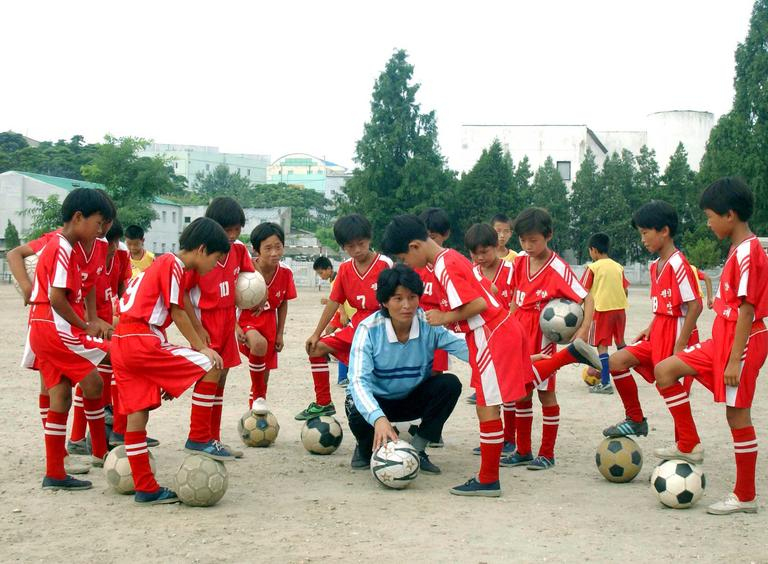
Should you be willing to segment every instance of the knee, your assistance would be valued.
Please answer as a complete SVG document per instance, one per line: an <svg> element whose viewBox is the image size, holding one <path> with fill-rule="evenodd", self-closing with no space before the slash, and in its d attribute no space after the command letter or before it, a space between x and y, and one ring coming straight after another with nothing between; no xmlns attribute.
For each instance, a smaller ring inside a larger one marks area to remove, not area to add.
<svg viewBox="0 0 768 564"><path fill-rule="evenodd" d="M250 348L250 352L252 356L265 356L267 351L267 345L265 341L258 341L251 344Z"/></svg>
<svg viewBox="0 0 768 564"><path fill-rule="evenodd" d="M675 382L675 378L669 368L666 362L663 361L654 367L654 376L656 383L659 388L665 388L671 385Z"/></svg>
<svg viewBox="0 0 768 564"><path fill-rule="evenodd" d="M442 384L446 391L446 393L452 397L454 396L457 398L461 395L462 385L459 379L455 374L451 373L443 373L442 375L434 377L442 379Z"/></svg>
<svg viewBox="0 0 768 564"><path fill-rule="evenodd" d="M85 379L83 379L79 384L83 392L83 396L89 399L93 399L101 396L103 389L103 381L98 373L89 374Z"/></svg>

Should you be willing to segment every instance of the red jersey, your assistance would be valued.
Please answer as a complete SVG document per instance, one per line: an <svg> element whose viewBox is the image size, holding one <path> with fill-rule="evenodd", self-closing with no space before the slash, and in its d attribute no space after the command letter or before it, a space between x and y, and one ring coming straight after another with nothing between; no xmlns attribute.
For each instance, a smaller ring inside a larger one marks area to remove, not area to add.
<svg viewBox="0 0 768 564"><path fill-rule="evenodd" d="M106 266L106 260L108 244L105 238L96 238L89 253L87 253L81 243L77 242L73 247L74 256L80 267L81 271L83 296L87 295L96 283L96 278L102 274ZM56 235L61 234L61 228L54 231L46 233L39 238L28 243L34 252L39 255L46 244L49 241Z"/></svg>
<svg viewBox="0 0 768 564"><path fill-rule="evenodd" d="M184 266L181 260L172 253L166 253L155 259L151 266L131 280L119 302L120 322L140 321L164 330L171 323L170 310L172 305L183 307L183 289L182 281Z"/></svg>
<svg viewBox="0 0 768 564"><path fill-rule="evenodd" d="M277 268L271 279L267 283L268 298L263 311L276 310L285 301L295 299L297 294L292 271L289 267L281 263L279 263Z"/></svg>
<svg viewBox="0 0 768 564"><path fill-rule="evenodd" d="M507 309L511 306L513 294L513 288L512 283L514 271L513 263L499 258L499 264L495 274L492 279L488 279L491 284L496 287L497 292L494 294L497 300ZM481 265L475 265L476 272L482 277L484 277Z"/></svg>
<svg viewBox="0 0 768 564"><path fill-rule="evenodd" d="M77 315L84 319L84 314L81 271L78 262L74 257L74 248L64 236L58 232L48 238L40 253L35 272L35 278L30 300L32 307L30 313L30 319L38 319L56 322L58 328L70 333L71 329L68 323L58 316L50 305L49 294L51 288L58 288L66 290L68 301ZM67 327L59 327L63 323Z"/></svg>
<svg viewBox="0 0 768 564"><path fill-rule="evenodd" d="M515 258L512 285L514 289L514 302L519 309L540 311L551 299L562 298L581 303L588 294L570 267L557 253L553 252L547 262L535 274L531 275L530 264L530 256L523 252Z"/></svg>
<svg viewBox="0 0 768 564"><path fill-rule="evenodd" d="M743 301L754 306L754 321L761 321L768 316L768 284L766 280L768 276L768 258L757 237L753 236L740 243L737 247L732 248L723 268L717 292L715 296L713 308L718 316L726 320L735 322L738 318L738 310Z"/></svg>
<svg viewBox="0 0 768 564"><path fill-rule="evenodd" d="M217 262L216 266L208 273L201 277L195 270L188 270L184 275L184 285L188 290L190 299L196 310L205 309L228 308L235 309L235 283L240 272L253 272L254 268L251 258L246 246L241 242L236 240L231 244L230 249L223 262Z"/></svg>
<svg viewBox="0 0 768 564"><path fill-rule="evenodd" d="M453 310L478 298L483 298L488 307L483 312L468 319L451 324L449 328L455 332L469 333L493 320L503 313L504 309L482 282L483 277L474 270L469 260L455 250L445 249L436 258L434 265L434 270L441 291L446 299L441 304L441 310L446 311Z"/></svg>
<svg viewBox="0 0 768 564"><path fill-rule="evenodd" d="M104 272L96 278L96 300L97 314L99 318L111 324L114 313L113 299L118 296L119 286L121 282L126 283L130 280L132 274L131 269L129 252L126 246L121 242L112 257L105 266Z"/></svg>
<svg viewBox="0 0 768 564"><path fill-rule="evenodd" d="M420 300L420 307L426 311L436 309L440 309L441 300L442 298L439 285L432 266L428 265L423 268L415 270L423 282L424 290Z"/></svg>
<svg viewBox="0 0 768 564"><path fill-rule="evenodd" d="M357 310L350 321L351 325L355 327L365 318L379 310L380 306L376 298L377 281L379 273L383 270L391 267L393 262L387 257L377 253L366 272L360 273L355 266L353 258L348 259L341 263L330 295L332 301L342 304L346 301Z"/></svg>
<svg viewBox="0 0 768 564"><path fill-rule="evenodd" d="M698 288L698 283L690 265L682 253L677 249L669 258L659 271L658 267L660 259L653 261L650 266L651 292L650 290L652 309L653 314L677 317L685 317L687 310L685 302L696 300L700 302L700 292Z"/></svg>

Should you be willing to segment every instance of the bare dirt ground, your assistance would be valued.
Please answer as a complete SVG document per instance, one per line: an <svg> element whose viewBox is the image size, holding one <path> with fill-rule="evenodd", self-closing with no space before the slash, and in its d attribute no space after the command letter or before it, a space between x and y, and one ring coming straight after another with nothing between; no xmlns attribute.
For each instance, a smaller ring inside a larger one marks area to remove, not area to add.
<svg viewBox="0 0 768 564"><path fill-rule="evenodd" d="M303 289L289 310L285 351L270 384L269 402L282 427L276 445L267 449L248 449L244 459L229 464L229 490L217 507L193 508L178 505L144 508L108 489L100 469L91 471L94 489L83 492L45 492L40 489L44 468L42 434L37 409L38 378L18 367L27 317L11 285L0 287L0 362L4 377L0 381L0 561L145 562L179 562L440 561L444 562L625 561L691 560L768 563L768 512L763 505L759 514L719 517L706 515L705 506L729 492L735 474L730 436L722 407L714 405L707 390L695 384L692 404L707 453L705 468L709 486L701 503L689 510L663 509L649 490L648 479L654 467L652 449L672 439L672 421L655 390L640 380L640 393L652 430L648 438L638 439L646 460L640 475L630 484L611 484L601 477L594 464L594 450L601 440L601 428L624 417L618 396L591 396L575 368L564 370L559 378L559 395L562 411L555 469L535 473L522 468L501 468L503 495L500 499L461 498L448 495L448 488L465 480L478 469L479 459L470 453L479 440L474 408L461 399L445 430L446 448L431 450L432 460L444 470L441 476L422 475L406 491L385 490L365 471L352 471L349 466L354 440L340 414L346 437L338 451L330 456L309 455L299 441L301 424L292 418L311 398L311 380L302 345L320 314L319 292ZM189 393L152 414L149 432L163 443L154 450L160 483L170 485L183 456L182 448L188 428ZM223 439L237 445L236 422L247 406L248 375L244 365L231 372L225 397ZM650 320L646 288L632 289L627 332L629 340ZM764 381L758 389L754 421L765 450L768 424L768 399ZM758 494L768 494L765 456L758 464ZM713 314L706 310L699 323L703 336L708 336ZM469 395L467 366L455 360L454 365ZM535 403L534 445L540 437L540 410ZM344 389L333 386L335 405L343 406Z"/></svg>

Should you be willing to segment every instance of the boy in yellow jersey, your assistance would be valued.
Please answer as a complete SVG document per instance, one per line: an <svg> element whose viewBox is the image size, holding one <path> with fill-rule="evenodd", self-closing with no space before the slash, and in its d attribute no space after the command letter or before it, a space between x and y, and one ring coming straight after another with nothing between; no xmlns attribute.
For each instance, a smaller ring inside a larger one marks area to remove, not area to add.
<svg viewBox="0 0 768 564"><path fill-rule="evenodd" d="M496 249L496 255L504 261L513 262L518 255L518 253L510 249L506 246L512 235L512 222L508 216L502 213L497 213L491 220L491 225L498 235L498 241Z"/></svg>
<svg viewBox="0 0 768 564"><path fill-rule="evenodd" d="M130 254L130 261L131 265L132 279L144 271L151 265L155 258L154 254L144 249L144 229L137 225L130 225L125 230L125 242Z"/></svg>
<svg viewBox="0 0 768 564"><path fill-rule="evenodd" d="M581 282L593 297L594 308L587 306L584 323L590 323L589 341L591 345L597 347L601 363L601 381L590 389L591 393L614 394L610 378L608 348L613 342L619 350L625 346L624 336L626 321L625 310L627 306L627 289L629 284L624 275L623 266L608 257L610 242L609 236L603 233L597 233L592 235L588 243L589 254L593 261L588 265Z"/></svg>

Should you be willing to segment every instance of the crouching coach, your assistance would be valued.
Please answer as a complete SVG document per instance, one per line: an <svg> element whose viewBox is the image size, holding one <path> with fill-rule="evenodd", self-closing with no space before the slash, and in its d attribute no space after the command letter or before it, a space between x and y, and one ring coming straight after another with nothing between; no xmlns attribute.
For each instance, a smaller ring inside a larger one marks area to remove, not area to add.
<svg viewBox="0 0 768 564"><path fill-rule="evenodd" d="M419 454L422 472L440 474L440 469L430 461L425 451L427 443L439 441L445 423L453 411L461 392L461 383L453 373L432 374L432 366L435 349L442 349L465 362L469 358L465 340L442 327L429 326L418 304L423 291L423 284L418 274L405 265L399 264L393 268L382 271L378 278L376 296L382 309L360 323L355 332L351 350L349 368L349 383L345 405L349 426L358 443L351 463L353 468L368 468L372 452L390 440L397 441L398 437L390 422L422 420L411 443Z"/></svg>

